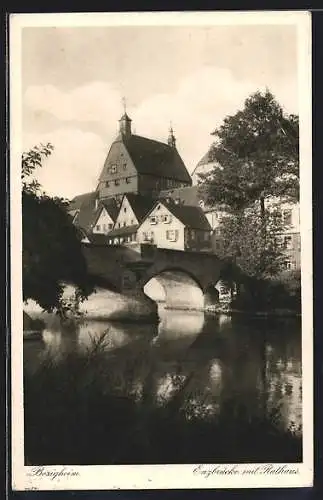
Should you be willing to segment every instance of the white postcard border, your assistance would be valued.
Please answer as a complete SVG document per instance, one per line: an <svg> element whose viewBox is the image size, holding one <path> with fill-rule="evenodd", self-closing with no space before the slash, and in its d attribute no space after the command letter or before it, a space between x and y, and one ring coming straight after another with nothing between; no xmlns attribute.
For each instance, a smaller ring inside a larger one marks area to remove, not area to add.
<svg viewBox="0 0 323 500"><path fill-rule="evenodd" d="M312 281L312 186L311 167L312 163L311 142L312 117L311 110L311 17L309 12L209 12L135 13L11 14L10 19L10 174L11 283L12 423L12 486L14 490L88 490L139 489L288 487L311 486L313 479L313 319L312 306L313 302ZM303 462L299 464L256 464L198 465L92 466L46 466L34 467L24 466L23 393L22 333L23 329L22 308L22 283L21 180L20 176L21 150L21 31L23 27L66 26L162 25L185 26L224 24L269 24L296 25L298 30L300 142L300 169L302 292L302 359L303 381Z"/></svg>

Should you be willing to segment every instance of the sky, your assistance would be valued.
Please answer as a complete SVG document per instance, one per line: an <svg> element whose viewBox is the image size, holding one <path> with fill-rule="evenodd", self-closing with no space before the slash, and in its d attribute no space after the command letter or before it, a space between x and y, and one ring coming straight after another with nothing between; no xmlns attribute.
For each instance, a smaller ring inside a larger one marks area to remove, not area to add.
<svg viewBox="0 0 323 500"><path fill-rule="evenodd" d="M48 193L69 198L96 188L98 178L111 143L117 135L119 119L123 112L122 97L126 99L128 115L132 118L132 129L136 134L166 142L171 122L177 141L177 147L190 173L212 143L211 132L220 125L225 117L241 109L247 96L268 86L287 113L298 113L297 76L297 47L296 28L291 25L262 25L203 26L157 26L79 27L25 27L22 31L22 121L24 150L40 143L51 142L55 151L36 175Z"/></svg>

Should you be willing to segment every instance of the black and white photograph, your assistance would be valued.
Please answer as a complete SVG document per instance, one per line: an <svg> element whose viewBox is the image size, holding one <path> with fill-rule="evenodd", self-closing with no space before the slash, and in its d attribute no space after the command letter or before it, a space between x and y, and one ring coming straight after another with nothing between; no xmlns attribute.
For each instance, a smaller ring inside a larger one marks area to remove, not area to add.
<svg viewBox="0 0 323 500"><path fill-rule="evenodd" d="M13 489L119 489L299 486L312 485L312 371L311 80L310 13L304 12L272 12L17 14L10 16L10 77L12 360L12 457Z"/></svg>

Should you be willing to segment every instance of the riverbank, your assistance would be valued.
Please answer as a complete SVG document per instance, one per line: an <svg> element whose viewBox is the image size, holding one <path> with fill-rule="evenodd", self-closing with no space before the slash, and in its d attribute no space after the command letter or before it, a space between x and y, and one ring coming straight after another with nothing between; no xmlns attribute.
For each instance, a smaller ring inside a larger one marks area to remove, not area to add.
<svg viewBox="0 0 323 500"><path fill-rule="evenodd" d="M301 318L301 314L300 312L288 309L274 309L266 311L266 310L261 311L261 310L256 311L250 310L235 309L225 305L222 306L216 305L205 307L205 313L211 315L223 314L229 316L242 315L252 317L261 317L265 318L270 317L279 317L283 318L286 317Z"/></svg>

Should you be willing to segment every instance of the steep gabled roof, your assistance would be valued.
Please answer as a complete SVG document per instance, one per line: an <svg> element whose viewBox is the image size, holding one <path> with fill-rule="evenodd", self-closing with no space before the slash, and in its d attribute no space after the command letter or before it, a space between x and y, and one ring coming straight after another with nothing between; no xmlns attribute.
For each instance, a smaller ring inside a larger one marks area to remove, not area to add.
<svg viewBox="0 0 323 500"><path fill-rule="evenodd" d="M129 226L122 226L124 227L114 229L109 232L107 236L108 238L118 236L124 236L136 233L139 226L140 225L133 225Z"/></svg>
<svg viewBox="0 0 323 500"><path fill-rule="evenodd" d="M87 201L96 193L94 192L90 192L75 196L70 202L68 209L68 211L70 211L79 210L84 202L87 203Z"/></svg>
<svg viewBox="0 0 323 500"><path fill-rule="evenodd" d="M176 188L168 190L162 191L159 196L160 200L164 199L166 200L171 199L177 202L177 201L182 205L196 206L202 208L204 212L209 212L215 210L225 210L225 206L222 204L217 204L209 205L206 200L207 198L204 186L190 186L190 187ZM200 203L203 202L203 205Z"/></svg>
<svg viewBox="0 0 323 500"><path fill-rule="evenodd" d="M182 205L170 202L165 204L165 205L175 217L181 221L186 227L193 229L208 231L212 229L203 211L200 207L186 205Z"/></svg>
<svg viewBox="0 0 323 500"><path fill-rule="evenodd" d="M101 199L99 206L102 205L103 205L106 210L113 221L115 222L116 219L118 214L119 208L117 203L115 199L113 198L108 198L110 199L102 200Z"/></svg>
<svg viewBox="0 0 323 500"><path fill-rule="evenodd" d="M161 203L179 220L188 228L207 231L211 231L211 227L203 211L200 207L180 204L175 203L173 200L159 199L154 205L147 215L146 218L152 213L159 203Z"/></svg>
<svg viewBox="0 0 323 500"><path fill-rule="evenodd" d="M95 206L96 202L97 193L95 192L86 193L82 195L76 196L71 202L68 208L68 211L77 210L78 212L74 222L75 225L80 227L86 231L90 229L93 221L96 210Z"/></svg>
<svg viewBox="0 0 323 500"><path fill-rule="evenodd" d="M133 193L128 193L124 195L128 200L131 207L138 221L141 222L141 221L151 209L154 205L155 204L155 200L154 199L147 196L145 196Z"/></svg>
<svg viewBox="0 0 323 500"><path fill-rule="evenodd" d="M119 211L119 209L116 201L113 197L108 199L100 201L98 207L93 216L92 223L92 225L95 225L101 212L102 208L104 208L107 212L113 221L114 223L116 219Z"/></svg>
<svg viewBox="0 0 323 500"><path fill-rule="evenodd" d="M175 179L179 181L191 184L192 180L176 148L171 147L167 144L155 140L132 134L131 136L122 139L125 146L136 168L138 173L154 175L161 177L165 177Z"/></svg>
<svg viewBox="0 0 323 500"><path fill-rule="evenodd" d="M164 199L171 198L175 200L180 200L181 203L185 205L195 206L199 206L200 199L203 199L200 192L198 186L191 186L189 187L177 188L161 191L159 197L160 199Z"/></svg>

